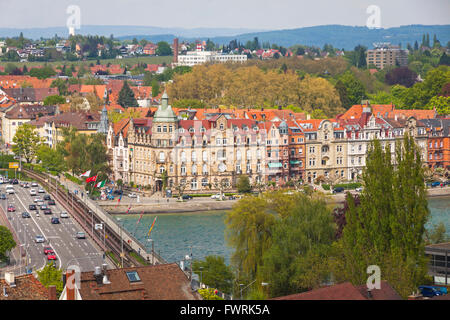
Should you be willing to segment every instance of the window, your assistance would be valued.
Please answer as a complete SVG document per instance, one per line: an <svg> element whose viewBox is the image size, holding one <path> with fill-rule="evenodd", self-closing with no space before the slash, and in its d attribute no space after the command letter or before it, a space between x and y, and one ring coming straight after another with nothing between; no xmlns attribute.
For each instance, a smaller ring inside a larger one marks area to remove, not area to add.
<svg viewBox="0 0 450 320"><path fill-rule="evenodd" d="M182 162L185 162L186 160L186 154L184 150L183 152L182 150L181 155L180 157Z"/></svg>
<svg viewBox="0 0 450 320"><path fill-rule="evenodd" d="M157 132L161 132L161 126L157 126Z"/></svg>
<svg viewBox="0 0 450 320"><path fill-rule="evenodd" d="M164 166L161 166L159 169L159 171L161 174L165 172L165 170Z"/></svg>
<svg viewBox="0 0 450 320"><path fill-rule="evenodd" d="M135 271L128 271L130 272L126 272L127 277L130 282L132 283L136 282L140 282L141 280L137 272Z"/></svg>
<svg viewBox="0 0 450 320"><path fill-rule="evenodd" d="M195 179L194 178L191 182L191 188L192 190L196 190L197 188L197 180Z"/></svg>
<svg viewBox="0 0 450 320"><path fill-rule="evenodd" d="M192 160L192 162L196 162L197 161L196 152L194 152L196 151L192 152L191 156Z"/></svg>
<svg viewBox="0 0 450 320"><path fill-rule="evenodd" d="M167 132L167 126L163 126L163 132Z"/></svg>
<svg viewBox="0 0 450 320"><path fill-rule="evenodd" d="M192 166L192 174L196 174L197 172L197 167L194 163Z"/></svg>
<svg viewBox="0 0 450 320"><path fill-rule="evenodd" d="M186 175L186 169L185 165L182 165L181 168L181 175Z"/></svg>
<svg viewBox="0 0 450 320"><path fill-rule="evenodd" d="M202 187L207 187L208 185L208 179L207 178L203 178L202 181Z"/></svg>
<svg viewBox="0 0 450 320"><path fill-rule="evenodd" d="M208 159L208 155L207 151L203 151L202 153L202 157L203 161L207 161Z"/></svg>
<svg viewBox="0 0 450 320"><path fill-rule="evenodd" d="M165 156L164 152L160 152L159 156L159 160L162 162L166 161L165 160Z"/></svg>
<svg viewBox="0 0 450 320"><path fill-rule="evenodd" d="M207 164L203 164L202 169L203 174L207 174L208 172L208 168Z"/></svg>

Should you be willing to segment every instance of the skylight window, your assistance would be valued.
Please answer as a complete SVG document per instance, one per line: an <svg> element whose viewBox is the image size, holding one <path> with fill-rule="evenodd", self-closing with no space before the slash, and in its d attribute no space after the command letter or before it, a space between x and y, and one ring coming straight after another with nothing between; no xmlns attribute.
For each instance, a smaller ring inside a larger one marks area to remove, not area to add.
<svg viewBox="0 0 450 320"><path fill-rule="evenodd" d="M132 283L136 282L140 282L141 280L137 272L135 271L128 271L130 272L126 272L126 274L128 278L128 280Z"/></svg>

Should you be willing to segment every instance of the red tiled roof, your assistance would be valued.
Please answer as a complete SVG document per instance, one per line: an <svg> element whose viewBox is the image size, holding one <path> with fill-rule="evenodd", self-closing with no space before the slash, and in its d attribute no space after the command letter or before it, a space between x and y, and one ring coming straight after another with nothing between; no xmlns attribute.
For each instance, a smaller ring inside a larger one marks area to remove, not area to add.
<svg viewBox="0 0 450 320"><path fill-rule="evenodd" d="M4 279L0 279L0 300L49 300L49 294L48 289L43 286L32 274L27 275L16 276L14 281L16 286L12 288ZM3 288L6 288L7 298L3 294Z"/></svg>

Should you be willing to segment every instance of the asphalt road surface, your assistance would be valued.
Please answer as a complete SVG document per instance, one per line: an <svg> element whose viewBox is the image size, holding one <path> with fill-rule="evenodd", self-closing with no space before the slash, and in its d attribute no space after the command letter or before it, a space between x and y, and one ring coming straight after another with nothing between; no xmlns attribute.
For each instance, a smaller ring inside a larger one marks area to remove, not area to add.
<svg viewBox="0 0 450 320"><path fill-rule="evenodd" d="M42 200L47 193L38 193L38 189L42 186L26 188L21 187L20 184L14 184L15 194L6 194L7 200L0 200L0 205L4 212L7 216L19 239L22 251L27 253L27 258L23 258L27 263L27 268L31 267L33 271L42 268L48 263L47 257L43 252L44 247L48 246L52 247L57 256L56 266L65 270L69 265L77 265L81 271L93 271L96 266L101 266L104 262L103 257L103 253L86 235L86 239L76 239L76 233L83 230L69 213L69 218L60 218L60 213L65 210L57 201L55 205L48 205L47 201L43 202L51 209L52 214L45 215L38 205L36 205L39 210L29 210L29 204L35 204L34 199L38 196ZM34 238L38 235L42 235L45 239L45 243L36 243ZM51 224L51 217L58 217L61 224ZM5 193L7 183L0 185L0 193ZM15 208L15 212L7 212L8 205L13 205ZM26 212L30 213L31 218L22 218L22 212ZM37 196L31 196L30 189L36 190ZM21 272L25 272L24 267Z"/></svg>

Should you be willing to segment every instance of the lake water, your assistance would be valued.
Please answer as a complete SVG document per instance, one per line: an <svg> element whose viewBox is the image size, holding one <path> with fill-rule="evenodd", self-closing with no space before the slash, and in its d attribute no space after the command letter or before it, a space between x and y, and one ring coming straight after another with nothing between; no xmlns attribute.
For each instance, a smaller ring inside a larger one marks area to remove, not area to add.
<svg viewBox="0 0 450 320"><path fill-rule="evenodd" d="M211 255L220 255L225 257L227 264L231 255L232 249L226 245L224 234L225 229L224 220L227 211L211 211L206 212L148 215L144 215L138 225L137 222L140 214L124 215L121 216L122 222L126 230L135 235L137 239L151 250L151 242L147 241L146 237L149 229L156 215L157 220L151 233L151 237L154 242L155 251L159 253L165 259L170 262L180 261L185 256L190 254L192 249L193 260L202 259L206 256ZM450 233L450 197L437 197L430 198L428 202L431 213L431 218L427 225L429 227L434 224L441 222L445 224L448 236Z"/></svg>

